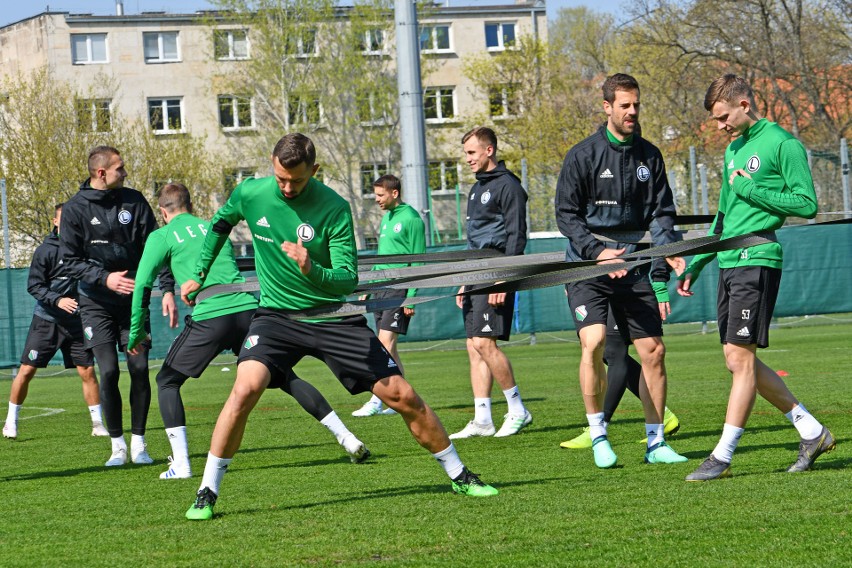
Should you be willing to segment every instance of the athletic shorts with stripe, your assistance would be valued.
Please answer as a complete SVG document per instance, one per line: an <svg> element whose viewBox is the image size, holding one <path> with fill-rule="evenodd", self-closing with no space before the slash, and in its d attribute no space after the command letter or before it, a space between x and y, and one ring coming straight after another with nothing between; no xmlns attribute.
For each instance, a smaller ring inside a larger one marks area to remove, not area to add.
<svg viewBox="0 0 852 568"><path fill-rule="evenodd" d="M374 314L376 329L389 331L404 335L407 331L411 317L405 316L403 308L401 308L376 312ZM377 300L383 299L405 298L408 290L388 289L386 290L379 290L371 295L371 299Z"/></svg>
<svg viewBox="0 0 852 568"><path fill-rule="evenodd" d="M721 343L748 345L756 344L760 348L767 348L769 329L780 285L782 271L779 269L757 266L721 269L719 277L717 309L719 330Z"/></svg>
<svg viewBox="0 0 852 568"><path fill-rule="evenodd" d="M478 295L472 294L463 296L462 307L466 338L481 337L492 337L505 341L510 338L515 302L515 292L510 292L506 294L504 305L493 307L488 302L489 294ZM467 285L465 291L475 290L477 286Z"/></svg>
<svg viewBox="0 0 852 568"><path fill-rule="evenodd" d="M195 322L189 315L185 319L185 327L173 342L163 363L186 376L198 378L217 355L226 350L231 350L235 355L239 353L249 329L255 309L251 309Z"/></svg>
<svg viewBox="0 0 852 568"><path fill-rule="evenodd" d="M56 352L61 350L65 368L73 368L78 366L89 367L93 365L94 361L91 351L86 350L84 345L82 328L78 317L62 322L52 322L37 316L33 316L26 340L21 360L22 364L38 368L46 368Z"/></svg>

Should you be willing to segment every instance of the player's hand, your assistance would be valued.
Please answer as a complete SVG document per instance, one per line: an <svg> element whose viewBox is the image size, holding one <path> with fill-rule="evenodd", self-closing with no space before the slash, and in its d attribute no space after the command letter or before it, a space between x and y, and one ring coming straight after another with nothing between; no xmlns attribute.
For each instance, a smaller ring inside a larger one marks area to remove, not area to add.
<svg viewBox="0 0 852 568"><path fill-rule="evenodd" d="M285 242L281 244L282 251L286 253L288 257L295 261L303 275L307 275L310 271L312 267L312 263L310 257L306 248L304 247L301 239L297 239L297 243Z"/></svg>
<svg viewBox="0 0 852 568"><path fill-rule="evenodd" d="M625 261L619 257L625 252L625 248L617 249L606 248L598 255L597 260L602 261L600 264L611 264L624 263ZM613 279L621 278L627 275L627 269L621 269L608 273L609 277Z"/></svg>
<svg viewBox="0 0 852 568"><path fill-rule="evenodd" d="M404 315L408 317L413 317L415 314L415 309L412 305L411 307L407 306L403 308Z"/></svg>
<svg viewBox="0 0 852 568"><path fill-rule="evenodd" d="M691 297L694 293L690 288L692 275L691 273L687 273L682 280L678 280L677 285L677 290L678 294L685 297Z"/></svg>
<svg viewBox="0 0 852 568"><path fill-rule="evenodd" d="M672 269L675 273L675 275L679 277L685 271L686 267L686 260L682 257L668 257L665 259L667 263Z"/></svg>
<svg viewBox="0 0 852 568"><path fill-rule="evenodd" d="M133 293L135 283L133 279L125 277L128 271L124 270L110 273L107 278L106 284L109 289L121 295L128 295Z"/></svg>
<svg viewBox="0 0 852 568"><path fill-rule="evenodd" d="M145 338L141 337L131 337L128 345L127 354L135 356L145 353L145 348L142 344ZM150 338L150 335L147 337Z"/></svg>
<svg viewBox="0 0 852 568"><path fill-rule="evenodd" d="M463 308L463 299L464 297L460 294L463 294L465 290L465 286L461 286L459 289L455 298L456 304L459 309Z"/></svg>
<svg viewBox="0 0 852 568"><path fill-rule="evenodd" d="M178 310L173 292L164 292L162 299L162 315L169 318L169 328L176 328L178 325Z"/></svg>
<svg viewBox="0 0 852 568"><path fill-rule="evenodd" d="M489 306L496 307L502 306L505 302L506 296L506 292L500 293L493 293L489 294L488 299Z"/></svg>
<svg viewBox="0 0 852 568"><path fill-rule="evenodd" d="M669 302L658 302L659 312L662 320L666 322L667 316L671 314L671 308Z"/></svg>
<svg viewBox="0 0 852 568"><path fill-rule="evenodd" d="M746 171L742 169L738 169L733 171L729 177L729 186L733 189L735 177L739 176L747 178L752 179L750 174Z"/></svg>
<svg viewBox="0 0 852 568"><path fill-rule="evenodd" d="M75 314L78 308L78 302L72 298L66 297L61 297L57 303L57 307L70 314Z"/></svg>
<svg viewBox="0 0 852 568"><path fill-rule="evenodd" d="M190 299L189 296L201 288L201 284L194 280L190 279L185 282L181 285L181 298L186 305L191 306L195 305L194 299Z"/></svg>

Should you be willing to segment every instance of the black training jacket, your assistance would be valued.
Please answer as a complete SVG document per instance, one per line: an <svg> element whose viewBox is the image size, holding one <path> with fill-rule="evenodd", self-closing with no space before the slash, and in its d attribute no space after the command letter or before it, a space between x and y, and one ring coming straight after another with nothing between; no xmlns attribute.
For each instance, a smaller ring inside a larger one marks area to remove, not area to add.
<svg viewBox="0 0 852 568"><path fill-rule="evenodd" d="M675 206L662 155L658 148L635 133L632 145L619 146L609 142L605 124L595 133L570 149L565 158L557 184L555 203L557 226L569 240L566 260L594 260L606 248L627 248L626 252L635 251L638 245L629 243L605 243L591 234L604 230L635 231L651 231L653 245L661 245L681 240L681 236L674 228ZM651 279L667 282L669 275L665 261L655 261Z"/></svg>
<svg viewBox="0 0 852 568"><path fill-rule="evenodd" d="M495 169L475 174L477 181L470 190L466 216L468 245L470 249L497 249L507 255L520 255L524 252L527 236L526 213L527 196L518 177L506 168L501 160Z"/></svg>
<svg viewBox="0 0 852 568"><path fill-rule="evenodd" d="M77 300L78 294L76 280L68 276L62 259L60 255L60 242L55 230L45 238L42 244L38 246L33 255L29 271L27 290L37 301L34 310L34 315L51 322L66 323L70 320L78 319L79 316L70 314L57 306L58 301L65 296Z"/></svg>
<svg viewBox="0 0 852 568"><path fill-rule="evenodd" d="M159 227L149 204L139 191L129 188L119 188L104 190L93 189L87 180L81 184L80 190L63 205L60 230L61 253L69 275L79 281L80 293L103 305L131 305L132 295L120 295L107 288L106 281L109 274L118 271L128 270L127 277L134 278L148 235ZM170 272L164 270L160 275L160 290L173 292L175 282Z"/></svg>

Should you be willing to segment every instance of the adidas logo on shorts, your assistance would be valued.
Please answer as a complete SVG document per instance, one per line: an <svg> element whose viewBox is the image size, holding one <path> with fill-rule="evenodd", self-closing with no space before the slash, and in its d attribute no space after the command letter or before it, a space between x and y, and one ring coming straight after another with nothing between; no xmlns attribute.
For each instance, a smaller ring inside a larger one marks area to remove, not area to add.
<svg viewBox="0 0 852 568"><path fill-rule="evenodd" d="M743 327L738 331L736 335L740 337L748 337L750 336L750 332L748 328L747 327Z"/></svg>
<svg viewBox="0 0 852 568"><path fill-rule="evenodd" d="M481 330L481 332L489 333L493 331L490 325L486 324Z"/></svg>

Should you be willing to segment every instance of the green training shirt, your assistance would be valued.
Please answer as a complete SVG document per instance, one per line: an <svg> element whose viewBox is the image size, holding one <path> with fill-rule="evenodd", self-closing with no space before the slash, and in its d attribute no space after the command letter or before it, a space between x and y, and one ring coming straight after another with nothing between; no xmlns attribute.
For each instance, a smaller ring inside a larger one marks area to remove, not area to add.
<svg viewBox="0 0 852 568"><path fill-rule="evenodd" d="M350 206L342 197L313 177L299 195L291 200L283 196L274 177L245 180L235 189L227 202L212 219L212 229L207 235L194 279L203 284L218 249L227 241L230 229L240 221L245 220L252 233L256 267L261 292L260 305L265 308L288 310L302 310L345 300L345 295L353 292L357 283L357 254ZM288 257L281 247L284 242L296 243L300 238L313 263L309 275L303 275L296 262Z"/></svg>
<svg viewBox="0 0 852 568"><path fill-rule="evenodd" d="M718 212L711 228L711 235L720 224L722 239L757 231L776 230L783 225L787 216L814 218L817 211L817 200L804 146L788 132L776 124L761 118L741 136L733 141L726 150ZM783 257L780 243L773 242L750 247L718 252L719 267L724 269L745 266L761 266L782 269ZM696 255L683 274L692 273L693 283L701 270L716 254ZM740 168L752 177L736 176L732 187L729 183L730 173Z"/></svg>
<svg viewBox="0 0 852 568"><path fill-rule="evenodd" d="M134 346L145 337L144 322L148 314L148 307L142 305L144 290L151 287L161 268L168 264L178 283L194 278L193 270L200 256L203 242L209 231L210 223L189 213L183 213L176 216L165 226L158 229L149 235L137 271L132 301L130 345ZM257 301L252 294L238 292L212 296L198 303L192 311L192 320L199 321L251 309L256 309ZM204 287L220 284L229 284L245 282L236 265L232 245L222 247L212 266L209 277L204 281Z"/></svg>
<svg viewBox="0 0 852 568"><path fill-rule="evenodd" d="M377 254L382 255L413 254L420 254L425 253L425 226L420 216L414 208L405 203L399 203L395 208L386 212L381 221L378 241ZM410 263L374 264L373 270L389 269L410 266ZM412 288L407 291L406 297L415 297L416 289Z"/></svg>

